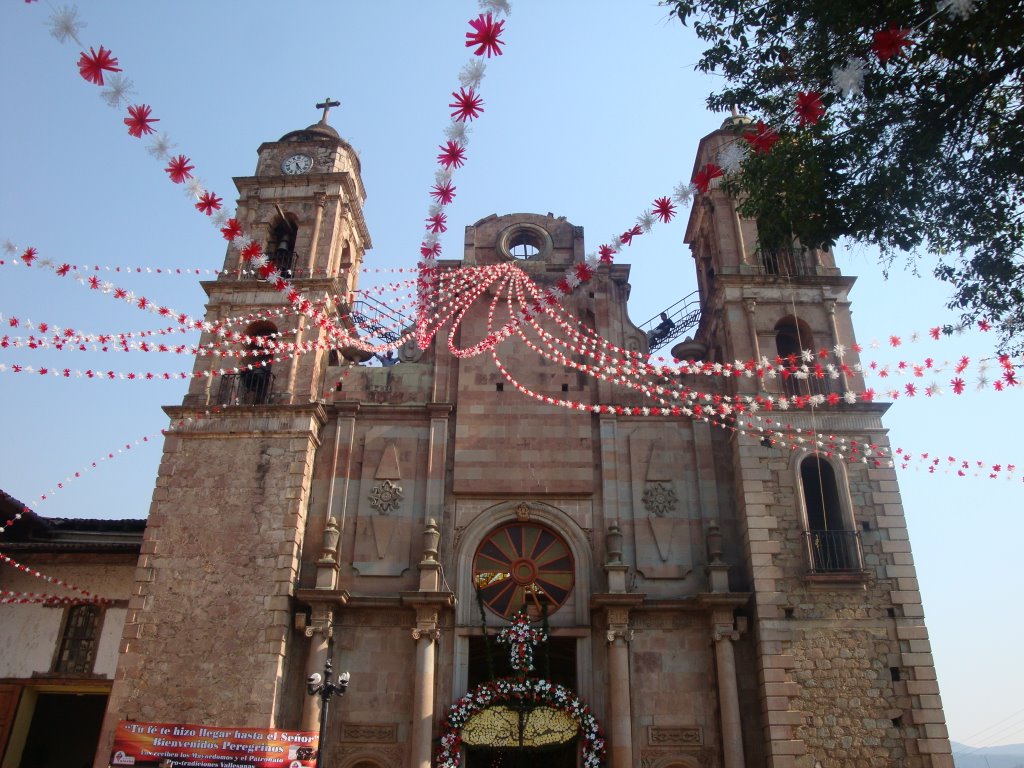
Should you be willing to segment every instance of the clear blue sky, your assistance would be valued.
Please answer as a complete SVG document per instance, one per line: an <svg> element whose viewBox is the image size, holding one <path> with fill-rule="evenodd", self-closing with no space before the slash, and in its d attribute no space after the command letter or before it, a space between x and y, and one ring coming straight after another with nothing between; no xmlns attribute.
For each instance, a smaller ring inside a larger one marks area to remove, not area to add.
<svg viewBox="0 0 1024 768"><path fill-rule="evenodd" d="M313 104L329 95L342 101L331 121L361 154L373 248L365 262L370 268L414 265L437 152L459 68L470 58L462 44L475 3L255 2L110 2L82 5L83 44L111 48L135 86L135 101L151 104L160 126L194 162L206 186L232 201L231 177L252 174L258 145L319 119ZM482 88L486 111L473 128L466 167L458 172L445 245L449 256L460 253L462 227L490 213L554 212L585 228L589 249L626 228L650 202L690 176L697 142L723 119L704 110L704 95L718 83L692 71L700 49L692 36L652 2L520 1L508 22L506 56L491 61ZM0 5L3 114L0 124L0 237L59 261L126 267L217 269L225 256L223 241L122 124L123 110L110 109L76 71L79 48L52 40L47 31L48 3ZM917 468L900 477L951 736L974 745L1024 742L1024 666L1019 662L1021 483L931 475ZM181 402L182 383L70 380L2 374L0 380L4 440L0 446L0 487L28 503L109 452L116 454L37 508L44 515L89 517L140 517L146 515L161 442L122 448L167 426L159 406ZM1024 465L1018 441L1020 392L982 395L970 389L963 396L899 400L886 418L895 444L914 451ZM155 317L47 273L8 265L0 267L0 314L98 333L156 328ZM836 252L844 272L861 276L853 294L856 329L862 344L956 320L943 306L945 291L931 280L900 272L883 282L871 251L856 246ZM641 238L621 259L632 264L631 316L641 323L696 288L688 250L682 245L685 215ZM0 349L0 362L125 371L191 370L188 357L114 353L43 353ZM110 279L178 310L201 317L204 297L194 277L119 274ZM865 354L885 362L991 356L990 337L969 334Z"/></svg>

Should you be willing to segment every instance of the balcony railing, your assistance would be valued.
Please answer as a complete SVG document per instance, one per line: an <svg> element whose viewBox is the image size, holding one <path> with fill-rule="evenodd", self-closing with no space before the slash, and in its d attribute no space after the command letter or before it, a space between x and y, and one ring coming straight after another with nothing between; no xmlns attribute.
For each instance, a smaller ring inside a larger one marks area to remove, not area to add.
<svg viewBox="0 0 1024 768"><path fill-rule="evenodd" d="M226 406L233 405L257 405L269 403L274 389L274 375L270 370L258 369L251 371L246 371L236 374L227 374L220 377L220 384L217 396L217 404Z"/></svg>
<svg viewBox="0 0 1024 768"><path fill-rule="evenodd" d="M647 335L649 350L652 353L665 346L671 341L699 324L701 312L699 291L693 292L669 307L663 313L668 320L661 320L661 315L654 316L639 326Z"/></svg>
<svg viewBox="0 0 1024 768"><path fill-rule="evenodd" d="M792 373L786 377L780 372L776 377L763 379L762 386L767 393L775 395L784 395L790 398L800 396L804 397L818 395L827 396L831 394L843 394L841 380L832 378L827 375L818 379L813 369L803 378L799 377Z"/></svg>
<svg viewBox="0 0 1024 768"><path fill-rule="evenodd" d="M387 305L371 296L364 294L363 298L351 304L350 313L351 317L363 334L372 338L376 338L390 344L397 342L401 337L401 331L409 325L410 321L401 314L396 312Z"/></svg>
<svg viewBox="0 0 1024 768"><path fill-rule="evenodd" d="M855 530L811 530L804 533L812 573L830 573L857 572L863 570L863 560L859 532Z"/></svg>
<svg viewBox="0 0 1024 768"><path fill-rule="evenodd" d="M769 275L780 275L799 276L816 275L816 270L812 253L803 248L773 248L761 247L756 254L757 258L756 270L762 274Z"/></svg>

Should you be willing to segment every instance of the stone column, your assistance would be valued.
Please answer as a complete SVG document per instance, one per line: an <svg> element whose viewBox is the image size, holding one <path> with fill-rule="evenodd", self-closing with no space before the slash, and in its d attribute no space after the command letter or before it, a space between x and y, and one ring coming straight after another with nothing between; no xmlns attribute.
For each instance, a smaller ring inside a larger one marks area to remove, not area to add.
<svg viewBox="0 0 1024 768"><path fill-rule="evenodd" d="M312 621L305 629L305 634L309 641L306 668L306 678L315 673L322 674L328 655L330 640L333 634L333 612L330 607L314 606L312 610ZM316 696L306 696L304 700L301 723L301 730L318 732L320 723L320 699Z"/></svg>
<svg viewBox="0 0 1024 768"><path fill-rule="evenodd" d="M309 254L306 267L308 277L313 277L316 263L316 255L326 200L326 194L322 192L318 192L315 196L315 201L316 209L309 249Z"/></svg>
<svg viewBox="0 0 1024 768"><path fill-rule="evenodd" d="M432 759L432 740L435 717L434 705L436 698L435 672L437 644L440 636L440 612L445 609L450 610L455 604L454 594L438 590L442 582L438 548L440 541L440 530L435 520L429 518L423 532L423 550L422 559L418 565L420 573L420 588L417 592L402 593L403 604L416 608L416 626L412 630L412 636L416 643L415 656L415 671L410 758L410 768L430 768Z"/></svg>
<svg viewBox="0 0 1024 768"><path fill-rule="evenodd" d="M836 303L834 299L827 299L825 305L829 320L829 325L834 345L838 345L841 343L836 318ZM840 380L844 393L849 390L849 385L846 372L840 367Z"/></svg>
<svg viewBox="0 0 1024 768"><path fill-rule="evenodd" d="M755 315L756 305L756 300L748 298L744 300L748 329L751 339L752 358L758 362L761 356Z"/></svg>
<svg viewBox="0 0 1024 768"><path fill-rule="evenodd" d="M745 764L734 651L732 643L739 638L739 632L735 631L730 620L730 624L716 624L711 637L715 648L723 749L723 768L744 768Z"/></svg>
<svg viewBox="0 0 1024 768"><path fill-rule="evenodd" d="M610 712L609 734L610 738L610 768L633 768L632 724L630 698L629 643L632 638L632 631L628 629L629 608L608 608L608 628L607 632Z"/></svg>
<svg viewBox="0 0 1024 768"><path fill-rule="evenodd" d="M416 642L416 675L414 687L410 768L430 768L432 757L432 729L434 717L435 671L436 643L439 639L440 631L436 626L437 612L418 618L417 627L412 630L412 636Z"/></svg>

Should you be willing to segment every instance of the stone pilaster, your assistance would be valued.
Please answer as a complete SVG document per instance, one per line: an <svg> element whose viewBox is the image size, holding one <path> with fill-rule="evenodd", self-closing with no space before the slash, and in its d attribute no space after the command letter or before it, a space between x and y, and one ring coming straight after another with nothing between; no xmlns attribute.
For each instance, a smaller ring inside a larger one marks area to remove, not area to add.
<svg viewBox="0 0 1024 768"><path fill-rule="evenodd" d="M420 591L402 594L402 602L416 609L416 624L410 633L416 643L415 658L415 672L409 768L431 768L433 725L435 721L436 681L436 650L441 634L441 612L455 607L455 597L451 592L439 591L441 580L441 564L438 559L438 549L440 534L436 521L429 519L423 533L423 554L418 566L420 573Z"/></svg>
<svg viewBox="0 0 1024 768"><path fill-rule="evenodd" d="M731 612L716 611L712 621L712 641L715 651L723 751L723 768L744 768L745 764L735 658L733 646L733 642L739 639L740 634L734 626Z"/></svg>

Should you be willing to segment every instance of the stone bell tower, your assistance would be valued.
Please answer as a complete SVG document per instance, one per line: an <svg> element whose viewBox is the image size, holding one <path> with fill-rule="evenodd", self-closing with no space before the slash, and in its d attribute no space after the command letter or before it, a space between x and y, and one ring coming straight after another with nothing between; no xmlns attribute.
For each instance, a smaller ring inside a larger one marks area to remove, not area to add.
<svg viewBox="0 0 1024 768"><path fill-rule="evenodd" d="M173 423L166 439L98 755L104 755L118 721L128 719L274 728L289 718L282 692L292 619L291 596L300 566L314 458L326 417L320 397L332 341L325 326L343 327L344 310L370 240L361 208L365 197L357 154L327 121L328 99L319 122L259 146L255 175L234 179L239 191L236 220L307 302L329 320L321 323L289 309L287 296L254 273L235 248L229 248L221 276L202 285L208 294L201 355L196 358L192 383L182 405L165 408Z"/></svg>
<svg viewBox="0 0 1024 768"><path fill-rule="evenodd" d="M731 439L737 530L723 532L739 544L739 574L752 594L750 631L756 654L757 694L743 701L743 723L760 723L760 733L743 730L747 757L762 755L770 768L876 765L952 767L952 760L895 470L878 455L889 447L881 419L889 405L875 402L858 370L849 294L856 279L842 275L830 251L803 247L798 241L767 242L753 221L739 217L735 201L714 183L694 200L686 235L695 263L703 307L696 339L675 346L673 356L722 363L766 359L776 367L774 375L742 375L723 383L724 391L757 409L736 419L748 428ZM734 117L699 143L694 175L739 137L748 118Z"/></svg>

